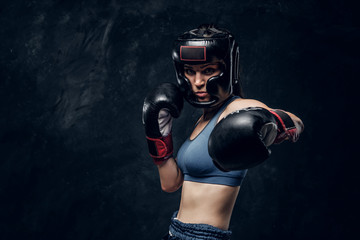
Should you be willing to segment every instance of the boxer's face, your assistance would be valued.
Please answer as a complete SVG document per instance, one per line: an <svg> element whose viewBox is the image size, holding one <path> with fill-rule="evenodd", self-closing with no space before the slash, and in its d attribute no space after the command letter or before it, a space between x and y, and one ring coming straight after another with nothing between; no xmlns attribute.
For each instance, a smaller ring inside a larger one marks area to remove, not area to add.
<svg viewBox="0 0 360 240"><path fill-rule="evenodd" d="M208 94L206 90L206 86L207 82L211 77L219 75L221 72L221 70L218 62L213 62L209 63L197 65L191 65L185 64L184 67L184 74L186 78L190 81L192 89L199 102L205 102L210 101L210 94Z"/></svg>

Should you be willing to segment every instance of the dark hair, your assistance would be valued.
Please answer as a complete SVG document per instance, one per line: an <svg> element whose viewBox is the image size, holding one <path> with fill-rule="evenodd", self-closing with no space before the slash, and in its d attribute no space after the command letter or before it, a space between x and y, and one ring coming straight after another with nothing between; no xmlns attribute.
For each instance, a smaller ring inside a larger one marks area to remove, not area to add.
<svg viewBox="0 0 360 240"><path fill-rule="evenodd" d="M220 28L214 24L201 24L201 25L197 27L197 28L190 31L187 33L203 38L211 38L217 35L230 34L232 35L230 31L226 29L222 28ZM233 84L233 94L242 98L244 98L244 95L240 79L239 79L234 83ZM240 74L240 70L239 68L238 71ZM239 67L240 69L240 64L239 63Z"/></svg>

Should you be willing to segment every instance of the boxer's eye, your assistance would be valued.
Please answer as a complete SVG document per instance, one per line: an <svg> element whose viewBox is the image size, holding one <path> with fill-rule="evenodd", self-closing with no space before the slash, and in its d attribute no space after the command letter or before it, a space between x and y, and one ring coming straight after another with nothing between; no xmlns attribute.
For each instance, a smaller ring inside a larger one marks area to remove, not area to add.
<svg viewBox="0 0 360 240"><path fill-rule="evenodd" d="M214 74L217 70L217 69L210 67L205 69L201 72L205 75L210 75Z"/></svg>
<svg viewBox="0 0 360 240"><path fill-rule="evenodd" d="M196 74L195 71L189 68L185 68L187 69L184 69L185 74L191 76L195 75Z"/></svg>

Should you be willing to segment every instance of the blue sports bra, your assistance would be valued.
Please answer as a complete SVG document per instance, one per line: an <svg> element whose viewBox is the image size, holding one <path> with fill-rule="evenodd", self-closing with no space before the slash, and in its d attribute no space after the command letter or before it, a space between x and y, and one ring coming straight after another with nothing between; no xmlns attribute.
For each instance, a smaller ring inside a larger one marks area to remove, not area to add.
<svg viewBox="0 0 360 240"><path fill-rule="evenodd" d="M208 139L219 117L227 105L239 97L233 96L223 105L200 133L191 141L190 137L186 140L178 151L177 160L178 167L179 167L184 175L184 181L190 181L204 183L216 184L232 186L240 186L247 172L247 170L224 172L218 169L213 163L208 151Z"/></svg>

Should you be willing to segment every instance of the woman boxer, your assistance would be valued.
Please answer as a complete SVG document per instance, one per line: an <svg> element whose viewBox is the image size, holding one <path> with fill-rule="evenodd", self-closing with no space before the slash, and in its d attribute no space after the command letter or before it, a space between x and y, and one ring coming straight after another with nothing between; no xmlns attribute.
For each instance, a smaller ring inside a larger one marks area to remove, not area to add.
<svg viewBox="0 0 360 240"><path fill-rule="evenodd" d="M143 118L150 154L158 168L162 189L167 192L173 192L182 187L181 201L179 210L172 217L168 235L163 239L230 239L231 232L229 228L230 219L239 190L248 168L255 166L265 160L269 155L268 146L274 143L279 143L285 140L296 141L303 128L301 120L293 114L280 110L275 110L256 100L244 99L241 90L239 79L239 52L238 47L231 33L226 30L217 28L211 25L204 25L181 35L175 42L173 52L173 59L176 71L177 85L168 83L162 84L151 92L146 97L143 110ZM203 109L203 113L190 136L179 149L177 159L173 158L173 151L171 130L173 117L178 117L183 106L183 97L192 105Z"/></svg>

